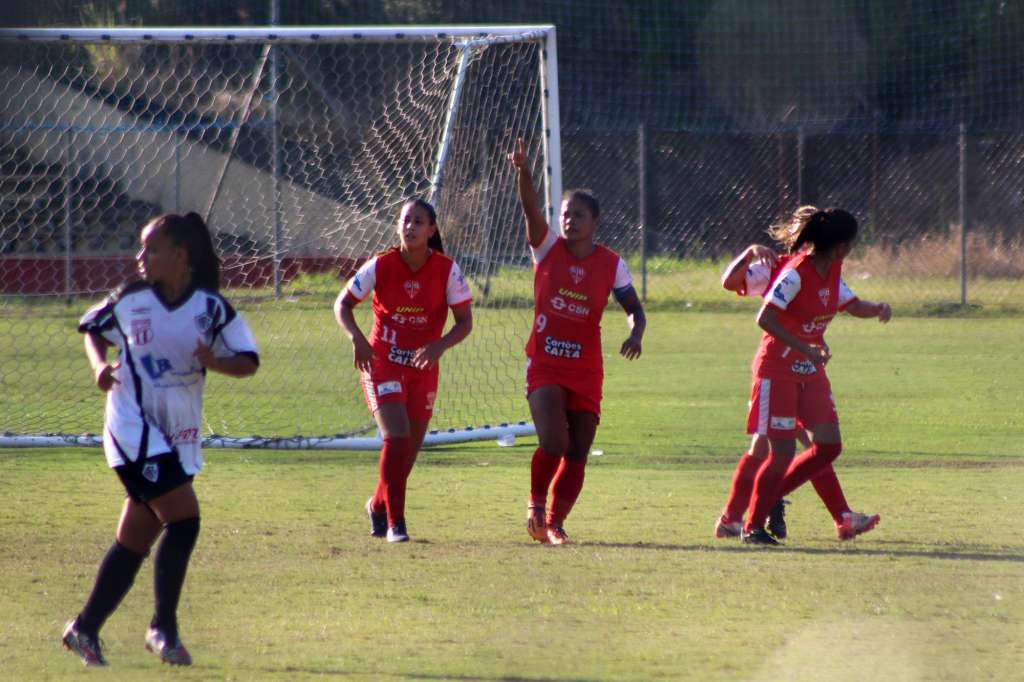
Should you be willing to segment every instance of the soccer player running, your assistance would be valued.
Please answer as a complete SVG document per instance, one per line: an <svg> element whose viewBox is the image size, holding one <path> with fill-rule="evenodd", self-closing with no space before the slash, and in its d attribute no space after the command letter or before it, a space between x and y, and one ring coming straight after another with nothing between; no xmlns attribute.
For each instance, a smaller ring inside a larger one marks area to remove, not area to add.
<svg viewBox="0 0 1024 682"><path fill-rule="evenodd" d="M167 214L152 220L141 229L141 248L136 257L142 280L127 284L87 311L78 327L85 335L85 349L97 387L107 394L103 443L106 458L127 492L114 541L100 565L93 589L80 614L66 625L62 645L79 656L86 666L106 665L97 633L130 588L140 567L157 538L163 534L154 556L155 611L145 638L145 646L165 663L190 666L192 658L180 639L176 612L189 561L200 530L199 504L191 482L203 465L200 443L203 391L208 370L234 377L247 377L257 372L259 358L253 336L245 321L219 292L219 263L207 225L198 214ZM117 348L116 360L109 362L107 350Z"/></svg>
<svg viewBox="0 0 1024 682"><path fill-rule="evenodd" d="M754 376L747 432L768 437L769 453L756 476L742 537L745 543L772 545L778 542L764 529L767 514L775 502L807 481L824 474L841 452L841 438L837 415L825 366L831 356L823 336L832 318L843 309L854 315L886 322L892 317L890 305L859 300L841 278L842 262L852 249L859 228L855 217L837 207L821 210L807 206L799 208L788 221L774 227L770 233L793 255L772 283L756 321L765 332L752 366ZM880 516L850 511L836 479L834 484L817 489L833 517L840 540L846 540L875 528ZM811 446L794 459L797 424L805 426L811 434Z"/></svg>
<svg viewBox="0 0 1024 682"><path fill-rule="evenodd" d="M379 478L376 490L365 506L371 525L371 535L393 543L409 541L405 515L406 484L431 419L438 384L439 360L443 353L466 338L472 329L471 292L456 262L444 254L434 207L420 198L403 204L397 226L400 245L373 257L363 264L341 292L334 305L335 318L352 343L354 366L360 371L365 398L383 439L379 463ZM353 308L372 294L374 320L369 340L364 335L354 317ZM455 325L442 335L450 307Z"/></svg>
<svg viewBox="0 0 1024 682"><path fill-rule="evenodd" d="M551 231L542 212L530 172L523 141L519 139L516 149L507 156L518 174L518 191L526 222L526 234L534 264L534 323L526 346L527 362L526 377L528 402L539 440L531 465L531 491L528 504L527 529L530 536L541 543L558 545L570 542L563 525L582 489L587 458L599 423L603 368L600 322L611 292L626 313L631 332L619 350L628 361L640 357L646 319L626 264L617 254L593 241L599 218L598 201L587 190L572 190L564 193L560 208L560 232ZM549 486L552 499L550 509L546 509Z"/></svg>

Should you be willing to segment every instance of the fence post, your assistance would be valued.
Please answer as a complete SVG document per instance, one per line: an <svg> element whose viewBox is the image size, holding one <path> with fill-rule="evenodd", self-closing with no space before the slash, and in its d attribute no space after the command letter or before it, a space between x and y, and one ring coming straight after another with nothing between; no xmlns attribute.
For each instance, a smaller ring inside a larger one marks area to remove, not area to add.
<svg viewBox="0 0 1024 682"><path fill-rule="evenodd" d="M966 236L967 232L967 194L966 185L967 139L965 122L960 122L959 127L958 145L959 149L958 170L958 220L960 228L960 305L967 305L967 277L968 273Z"/></svg>
<svg viewBox="0 0 1024 682"><path fill-rule="evenodd" d="M640 242L641 290L641 301L646 302L647 298L647 158L646 132L645 125L642 121L638 126L637 137L638 194L638 215Z"/></svg>
<svg viewBox="0 0 1024 682"><path fill-rule="evenodd" d="M61 135L64 141L63 150L64 161L62 172L63 181L62 185L63 203L63 234L64 264L64 284L66 301L69 305L72 301L72 229L73 213L71 203L72 183L78 172L73 175L74 133L70 125Z"/></svg>
<svg viewBox="0 0 1024 682"><path fill-rule="evenodd" d="M272 265L275 297L280 297L282 292L282 218L280 181L281 167L279 130L278 87L279 68L278 57L279 51L276 46L271 46L270 56L271 76L270 86L272 130L272 186L274 227L273 238L273 256ZM279 0L271 0L271 26L278 26L280 19L280 11Z"/></svg>

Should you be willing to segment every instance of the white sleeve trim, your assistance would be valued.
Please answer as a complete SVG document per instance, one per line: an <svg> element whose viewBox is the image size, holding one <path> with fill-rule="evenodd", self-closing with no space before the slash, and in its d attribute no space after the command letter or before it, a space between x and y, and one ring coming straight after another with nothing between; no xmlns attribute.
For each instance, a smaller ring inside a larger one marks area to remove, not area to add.
<svg viewBox="0 0 1024 682"><path fill-rule="evenodd" d="M548 234L539 246L536 247L530 246L531 253L534 264L539 264L548 254L557 242L559 236L557 232L549 229Z"/></svg>
<svg viewBox="0 0 1024 682"><path fill-rule="evenodd" d="M375 272L376 263L378 259L374 256L361 266L347 284L346 291L359 301L365 300L374 290L376 277Z"/></svg>
<svg viewBox="0 0 1024 682"><path fill-rule="evenodd" d="M446 300L449 306L452 307L471 301L472 297L470 289L457 263L453 261L449 274L446 289Z"/></svg>
<svg viewBox="0 0 1024 682"><path fill-rule="evenodd" d="M799 273L794 269L784 269L776 279L772 286L772 291L766 296L766 303L769 303L782 310L786 310L791 302L795 299L801 288L801 279Z"/></svg>
<svg viewBox="0 0 1024 682"><path fill-rule="evenodd" d="M843 308L858 298L854 292L850 289L845 281L840 277L839 290L839 295L838 304L839 308Z"/></svg>
<svg viewBox="0 0 1024 682"><path fill-rule="evenodd" d="M629 286L633 284L633 278L625 260L619 256L613 285L613 289L621 289Z"/></svg>
<svg viewBox="0 0 1024 682"><path fill-rule="evenodd" d="M771 279L770 279L772 267L765 263L761 262L757 262L747 267L744 287L746 296L763 296L768 289Z"/></svg>

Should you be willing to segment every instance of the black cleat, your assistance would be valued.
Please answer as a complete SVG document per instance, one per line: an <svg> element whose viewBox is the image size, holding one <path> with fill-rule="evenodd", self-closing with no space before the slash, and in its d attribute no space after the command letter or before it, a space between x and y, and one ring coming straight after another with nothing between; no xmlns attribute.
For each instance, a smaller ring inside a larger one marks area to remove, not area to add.
<svg viewBox="0 0 1024 682"><path fill-rule="evenodd" d="M371 524L371 536L377 538L382 538L386 537L388 529L387 517L386 513L375 513L372 506L373 498L369 498L365 506L365 509Z"/></svg>
<svg viewBox="0 0 1024 682"><path fill-rule="evenodd" d="M779 499L772 508L769 513L766 526L768 532L776 539L781 540L787 538L787 526L785 518L785 505L790 503L784 499Z"/></svg>
<svg viewBox="0 0 1024 682"><path fill-rule="evenodd" d="M764 528L755 528L750 531L744 531L742 537L742 543L747 544L770 546L776 546L780 543L772 537Z"/></svg>

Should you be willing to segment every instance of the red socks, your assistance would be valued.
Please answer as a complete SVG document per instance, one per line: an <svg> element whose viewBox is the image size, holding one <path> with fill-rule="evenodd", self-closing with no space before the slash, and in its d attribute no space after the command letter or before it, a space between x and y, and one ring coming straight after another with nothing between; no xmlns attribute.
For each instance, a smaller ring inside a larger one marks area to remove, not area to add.
<svg viewBox="0 0 1024 682"><path fill-rule="evenodd" d="M798 455L787 470L781 486L779 497L783 497L808 481L822 473L840 455L842 448L841 443L819 443L813 445Z"/></svg>
<svg viewBox="0 0 1024 682"><path fill-rule="evenodd" d="M735 522L741 520L742 516L748 505L757 473L764 460L753 458L748 451L739 460L735 469L729 496L723 514L728 522Z"/></svg>
<svg viewBox="0 0 1024 682"><path fill-rule="evenodd" d="M538 447L534 453L531 464L531 481L530 506L545 508L546 504L547 493L561 461L561 455L553 455Z"/></svg>
<svg viewBox="0 0 1024 682"><path fill-rule="evenodd" d="M820 473L811 479L811 483L836 523L842 523L842 514L851 511L849 507L840 484L833 467L829 465Z"/></svg>
<svg viewBox="0 0 1024 682"><path fill-rule="evenodd" d="M581 491L583 485L585 474L586 459L573 460L562 458L560 466L555 476L552 486L552 504L547 516L547 522L549 526L560 527L572 509Z"/></svg>
<svg viewBox="0 0 1024 682"><path fill-rule="evenodd" d="M407 437L387 437L384 441L380 456L380 477L372 505L376 508L382 498L386 508L389 525L394 525L396 521L404 521L404 516L406 484L410 471L411 449L411 439Z"/></svg>
<svg viewBox="0 0 1024 682"><path fill-rule="evenodd" d="M771 453L760 468L755 479L753 492L749 505L749 515L744 527L745 532L756 528L763 528L768 514L772 507L781 497L780 486L792 460L789 456L781 458Z"/></svg>

